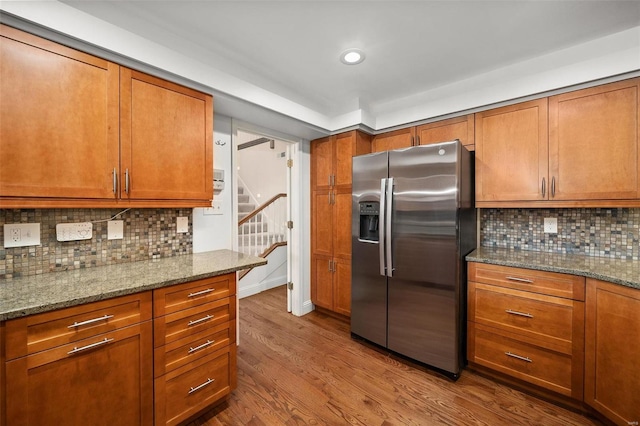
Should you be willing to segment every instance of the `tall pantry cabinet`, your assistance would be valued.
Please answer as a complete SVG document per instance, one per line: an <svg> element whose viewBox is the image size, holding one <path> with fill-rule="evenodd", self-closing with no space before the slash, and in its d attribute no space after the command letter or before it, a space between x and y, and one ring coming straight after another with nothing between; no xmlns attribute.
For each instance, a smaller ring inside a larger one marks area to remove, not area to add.
<svg viewBox="0 0 640 426"><path fill-rule="evenodd" d="M351 131L311 141L311 300L317 306L343 315L350 316L351 294L351 210L352 156L369 153L371 149L371 137L358 131Z"/></svg>

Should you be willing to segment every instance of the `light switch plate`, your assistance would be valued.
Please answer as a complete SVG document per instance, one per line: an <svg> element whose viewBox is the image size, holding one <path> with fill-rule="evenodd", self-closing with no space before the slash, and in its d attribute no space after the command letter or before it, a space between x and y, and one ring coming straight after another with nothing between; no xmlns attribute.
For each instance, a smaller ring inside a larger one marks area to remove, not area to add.
<svg viewBox="0 0 640 426"><path fill-rule="evenodd" d="M21 223L17 224L4 224L4 248L17 247L40 245L40 223Z"/></svg>
<svg viewBox="0 0 640 426"><path fill-rule="evenodd" d="M186 217L177 217L176 225L177 227L177 233L187 233L188 231L188 218Z"/></svg>
<svg viewBox="0 0 640 426"><path fill-rule="evenodd" d="M107 234L108 240L123 239L123 220L111 220L107 222Z"/></svg>
<svg viewBox="0 0 640 426"><path fill-rule="evenodd" d="M544 218L544 233L557 233L557 218Z"/></svg>

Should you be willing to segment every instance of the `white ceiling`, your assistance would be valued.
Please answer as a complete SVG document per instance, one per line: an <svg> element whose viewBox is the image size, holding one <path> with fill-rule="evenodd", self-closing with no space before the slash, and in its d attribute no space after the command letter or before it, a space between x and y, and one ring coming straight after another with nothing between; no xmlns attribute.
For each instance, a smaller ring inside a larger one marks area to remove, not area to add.
<svg viewBox="0 0 640 426"><path fill-rule="evenodd" d="M629 29L640 26L640 1L275 1L92 1L62 0L65 4L196 60L208 67L214 68L323 116L333 117L359 110L374 118L404 99L499 69ZM358 66L346 66L339 61L340 52L353 46L365 50L366 60ZM224 94L226 87L213 87Z"/></svg>

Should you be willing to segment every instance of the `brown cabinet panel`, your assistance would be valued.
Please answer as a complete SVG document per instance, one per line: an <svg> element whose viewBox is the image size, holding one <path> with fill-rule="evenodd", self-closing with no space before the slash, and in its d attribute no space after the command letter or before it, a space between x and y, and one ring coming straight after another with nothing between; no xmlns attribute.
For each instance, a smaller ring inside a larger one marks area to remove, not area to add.
<svg viewBox="0 0 640 426"><path fill-rule="evenodd" d="M61 346L7 362L7 424L16 426L25 425L51 426L68 425L153 425L152 337L152 325L150 321L139 324L123 328L74 343ZM81 350L91 344L96 346Z"/></svg>
<svg viewBox="0 0 640 426"><path fill-rule="evenodd" d="M335 192L332 190L319 190L312 193L312 222L311 226L312 230L311 253L318 255L332 256L333 251L333 199Z"/></svg>
<svg viewBox="0 0 640 426"><path fill-rule="evenodd" d="M311 185L313 189L326 188L330 188L332 185L333 165L334 151L334 137L330 136L312 141L311 146Z"/></svg>
<svg viewBox="0 0 640 426"><path fill-rule="evenodd" d="M205 94L135 71L122 68L120 77L121 91L121 182L121 197L127 199L185 199L209 201L213 198L212 180L213 148L212 142L213 132L213 113L212 98Z"/></svg>
<svg viewBox="0 0 640 426"><path fill-rule="evenodd" d="M336 259L334 265L333 279L334 295L334 311L346 316L350 316L351 309L351 263L350 259Z"/></svg>
<svg viewBox="0 0 640 426"><path fill-rule="evenodd" d="M638 397L640 393L640 365L634 355L640 353L640 290L621 286L588 278L587 283L586 318L585 383L585 402L619 425L630 425L640 422L640 405Z"/></svg>
<svg viewBox="0 0 640 426"><path fill-rule="evenodd" d="M333 252L334 258L351 259L352 233L351 227L352 221L352 199L351 188L334 192L333 219L332 223L333 227Z"/></svg>
<svg viewBox="0 0 640 426"><path fill-rule="evenodd" d="M465 116L434 122L419 126L416 129L417 145L425 145L442 142L451 141L457 139L461 142L461 144L471 151L475 150L475 128L474 115L470 114Z"/></svg>
<svg viewBox="0 0 640 426"><path fill-rule="evenodd" d="M640 78L623 81L549 97L549 125L550 129L549 148L550 154L549 173L553 188L550 196L551 200L633 199L640 198L640 151L638 147L638 140L640 121L639 95L640 91Z"/></svg>
<svg viewBox="0 0 640 426"><path fill-rule="evenodd" d="M334 306L333 299L333 258L325 256L312 255L312 263L311 274L312 278L311 297L314 304L327 309L333 310Z"/></svg>
<svg viewBox="0 0 640 426"><path fill-rule="evenodd" d="M585 278L573 275L497 265L470 262L468 280L472 281L543 294L577 300L584 301L585 297Z"/></svg>
<svg viewBox="0 0 640 426"><path fill-rule="evenodd" d="M409 147L415 145L415 127L411 127L390 132L379 134L374 136L371 143L371 152L381 152L396 149Z"/></svg>
<svg viewBox="0 0 640 426"><path fill-rule="evenodd" d="M56 44L6 26L0 25L0 92L2 96L0 109L0 197L50 197L103 199L112 200L116 198L113 181L119 167L119 86L119 69L117 65Z"/></svg>
<svg viewBox="0 0 640 426"><path fill-rule="evenodd" d="M155 380L155 398L157 402L155 409L155 425L177 425L231 392L234 380L232 377L235 366L236 349L235 345L230 345L225 348L193 362L189 365L177 369Z"/></svg>
<svg viewBox="0 0 640 426"><path fill-rule="evenodd" d="M548 149L547 98L475 113L476 153L476 201L482 206L481 202L500 201L511 201L544 200L548 198L550 184L548 180Z"/></svg>

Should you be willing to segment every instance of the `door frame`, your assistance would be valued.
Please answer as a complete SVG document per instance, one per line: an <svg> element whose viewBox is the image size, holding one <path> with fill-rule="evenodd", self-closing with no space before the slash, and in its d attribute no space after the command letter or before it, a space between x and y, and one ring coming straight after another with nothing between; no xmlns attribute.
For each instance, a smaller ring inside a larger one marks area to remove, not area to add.
<svg viewBox="0 0 640 426"><path fill-rule="evenodd" d="M236 170L238 166L237 161L238 130L273 138L290 144L293 166L290 171L291 177L291 194L287 194L291 199L291 219L294 225L290 235L287 260L290 265L293 288L288 296L291 302L291 313L296 316L301 316L313 311L313 305L310 299L310 288L309 235L310 223L309 214L304 215L304 211L309 213L310 205L309 191L303 191L310 186L309 159L309 142L299 138L239 120L232 119L232 129L231 134L232 146L231 165L233 177L232 217L237 219L238 209L238 199L236 190L238 183ZM238 228L233 226L233 249L238 250Z"/></svg>

